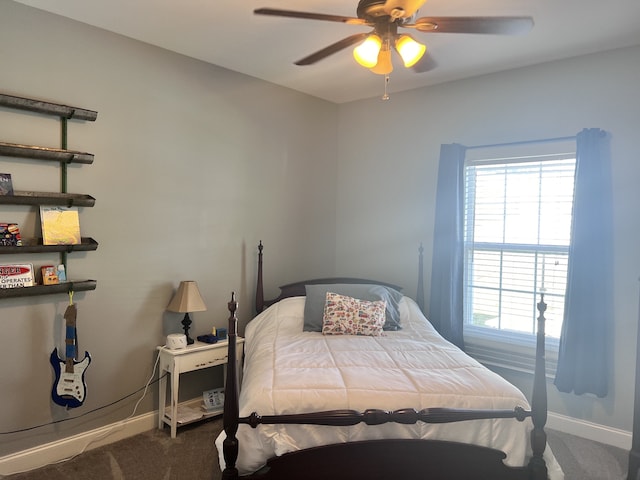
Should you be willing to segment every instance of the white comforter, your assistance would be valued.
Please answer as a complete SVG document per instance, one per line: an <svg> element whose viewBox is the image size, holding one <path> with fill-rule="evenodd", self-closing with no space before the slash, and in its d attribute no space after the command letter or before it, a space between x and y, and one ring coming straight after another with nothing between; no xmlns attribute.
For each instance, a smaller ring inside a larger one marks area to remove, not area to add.
<svg viewBox="0 0 640 480"><path fill-rule="evenodd" d="M402 330L386 332L381 337L327 336L314 332L302 332L305 297L294 297L275 304L250 322L245 333L245 363L240 399L240 416L247 416L254 412L264 415L310 412L337 409L353 409L361 412L370 408L388 410L436 407L498 409L529 408L526 398L518 389L468 356L441 337L424 317L415 303L406 296L400 303ZM255 471L273 456L318 445L381 438L415 438L459 441L494 448L507 453L506 464L523 466L530 455L529 432L532 427L530 420L496 419L443 424L400 425L391 423L377 426L330 427L299 425L261 425L255 429L241 424L238 429L239 455L237 466L241 475ZM547 447L545 458L552 480L562 480L563 473ZM225 465L222 453L223 432L216 441L222 469Z"/></svg>

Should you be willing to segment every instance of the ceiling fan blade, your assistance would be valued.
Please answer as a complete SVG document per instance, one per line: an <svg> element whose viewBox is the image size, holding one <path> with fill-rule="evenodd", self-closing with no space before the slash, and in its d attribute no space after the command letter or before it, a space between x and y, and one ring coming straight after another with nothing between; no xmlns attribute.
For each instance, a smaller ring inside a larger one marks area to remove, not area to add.
<svg viewBox="0 0 640 480"><path fill-rule="evenodd" d="M393 18L408 18L415 14L418 9L427 1L425 0L386 0L384 7L385 13Z"/></svg>
<svg viewBox="0 0 640 480"><path fill-rule="evenodd" d="M367 24L367 22L363 19L352 17L315 13L266 8L259 8L254 10L254 14L294 18L318 20L337 22L360 25Z"/></svg>
<svg viewBox="0 0 640 480"><path fill-rule="evenodd" d="M415 28L421 32L438 33L458 33L481 34L496 34L515 35L528 33L534 25L533 18L524 16L522 17L422 17L417 19L414 24L403 24L402 27Z"/></svg>
<svg viewBox="0 0 640 480"><path fill-rule="evenodd" d="M421 73L426 72L432 70L437 67L437 63L433 57L427 52L425 52L421 59L417 63L411 67L413 71L417 73Z"/></svg>
<svg viewBox="0 0 640 480"><path fill-rule="evenodd" d="M296 65L310 65L352 45L353 45L365 40L370 33L358 33L345 38L318 51L302 59L295 62Z"/></svg>

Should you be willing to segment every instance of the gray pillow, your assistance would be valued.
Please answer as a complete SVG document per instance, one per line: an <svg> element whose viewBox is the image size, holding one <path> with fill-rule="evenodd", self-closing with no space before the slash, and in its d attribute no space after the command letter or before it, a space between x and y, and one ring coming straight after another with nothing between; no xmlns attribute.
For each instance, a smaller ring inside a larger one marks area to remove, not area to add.
<svg viewBox="0 0 640 480"><path fill-rule="evenodd" d="M400 322L399 303L403 295L395 289L373 284L310 284L305 286L306 292L306 298L304 312L304 331L322 331L323 315L327 292L331 292L363 300L371 301L386 300L386 319L382 330L397 330L401 329Z"/></svg>

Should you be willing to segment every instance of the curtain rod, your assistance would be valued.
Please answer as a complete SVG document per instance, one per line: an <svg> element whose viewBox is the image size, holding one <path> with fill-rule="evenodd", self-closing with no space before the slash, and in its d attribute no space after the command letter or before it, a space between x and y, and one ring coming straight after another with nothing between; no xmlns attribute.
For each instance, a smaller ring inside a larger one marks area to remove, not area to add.
<svg viewBox="0 0 640 480"><path fill-rule="evenodd" d="M511 142L498 144L477 145L473 146L466 146L465 149L475 149L496 147L511 146L532 143L542 143L562 141L572 140L576 139L576 135L572 136L560 137L553 138L524 141Z"/></svg>

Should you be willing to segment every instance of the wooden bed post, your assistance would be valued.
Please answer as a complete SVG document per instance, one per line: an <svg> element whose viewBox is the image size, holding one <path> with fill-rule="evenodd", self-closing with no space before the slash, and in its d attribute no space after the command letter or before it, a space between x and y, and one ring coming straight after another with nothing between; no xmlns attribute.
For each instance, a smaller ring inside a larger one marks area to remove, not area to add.
<svg viewBox="0 0 640 480"><path fill-rule="evenodd" d="M236 463L238 455L238 441L236 435L238 427L239 407L239 393L236 350L237 330L237 321L236 312L238 304L235 298L235 292L232 292L231 301L227 303L230 314L228 322L228 354L227 373L225 389L223 421L224 429L226 436L223 442L223 454L225 461L225 468L222 474L222 480L234 480L238 479L238 471L236 467Z"/></svg>
<svg viewBox="0 0 640 480"><path fill-rule="evenodd" d="M262 268L263 264L262 254L263 246L261 240L258 246L258 269L257 273L256 294L256 299L255 304L257 313L261 313L264 308L264 301L263 278L263 272Z"/></svg>
<svg viewBox="0 0 640 480"><path fill-rule="evenodd" d="M634 403L634 410L632 436L632 445L629 454L628 473L627 480L640 480L640 303L639 305L638 322L639 328L637 333L636 356L635 396Z"/></svg>
<svg viewBox="0 0 640 480"><path fill-rule="evenodd" d="M533 429L531 433L531 444L533 455L530 461L532 480L548 480L546 463L543 458L543 453L546 447L547 437L544 429L547 419L547 399L546 376L545 353L545 320L544 313L547 307L544 301L544 293L542 293L540 301L537 306L539 312L536 351L536 356L534 380L532 398L532 415Z"/></svg>
<svg viewBox="0 0 640 480"><path fill-rule="evenodd" d="M420 309L423 314L425 313L424 308L424 283L423 276L424 278L423 269L423 256L424 248L421 242L419 248L418 277L417 290L416 301Z"/></svg>

